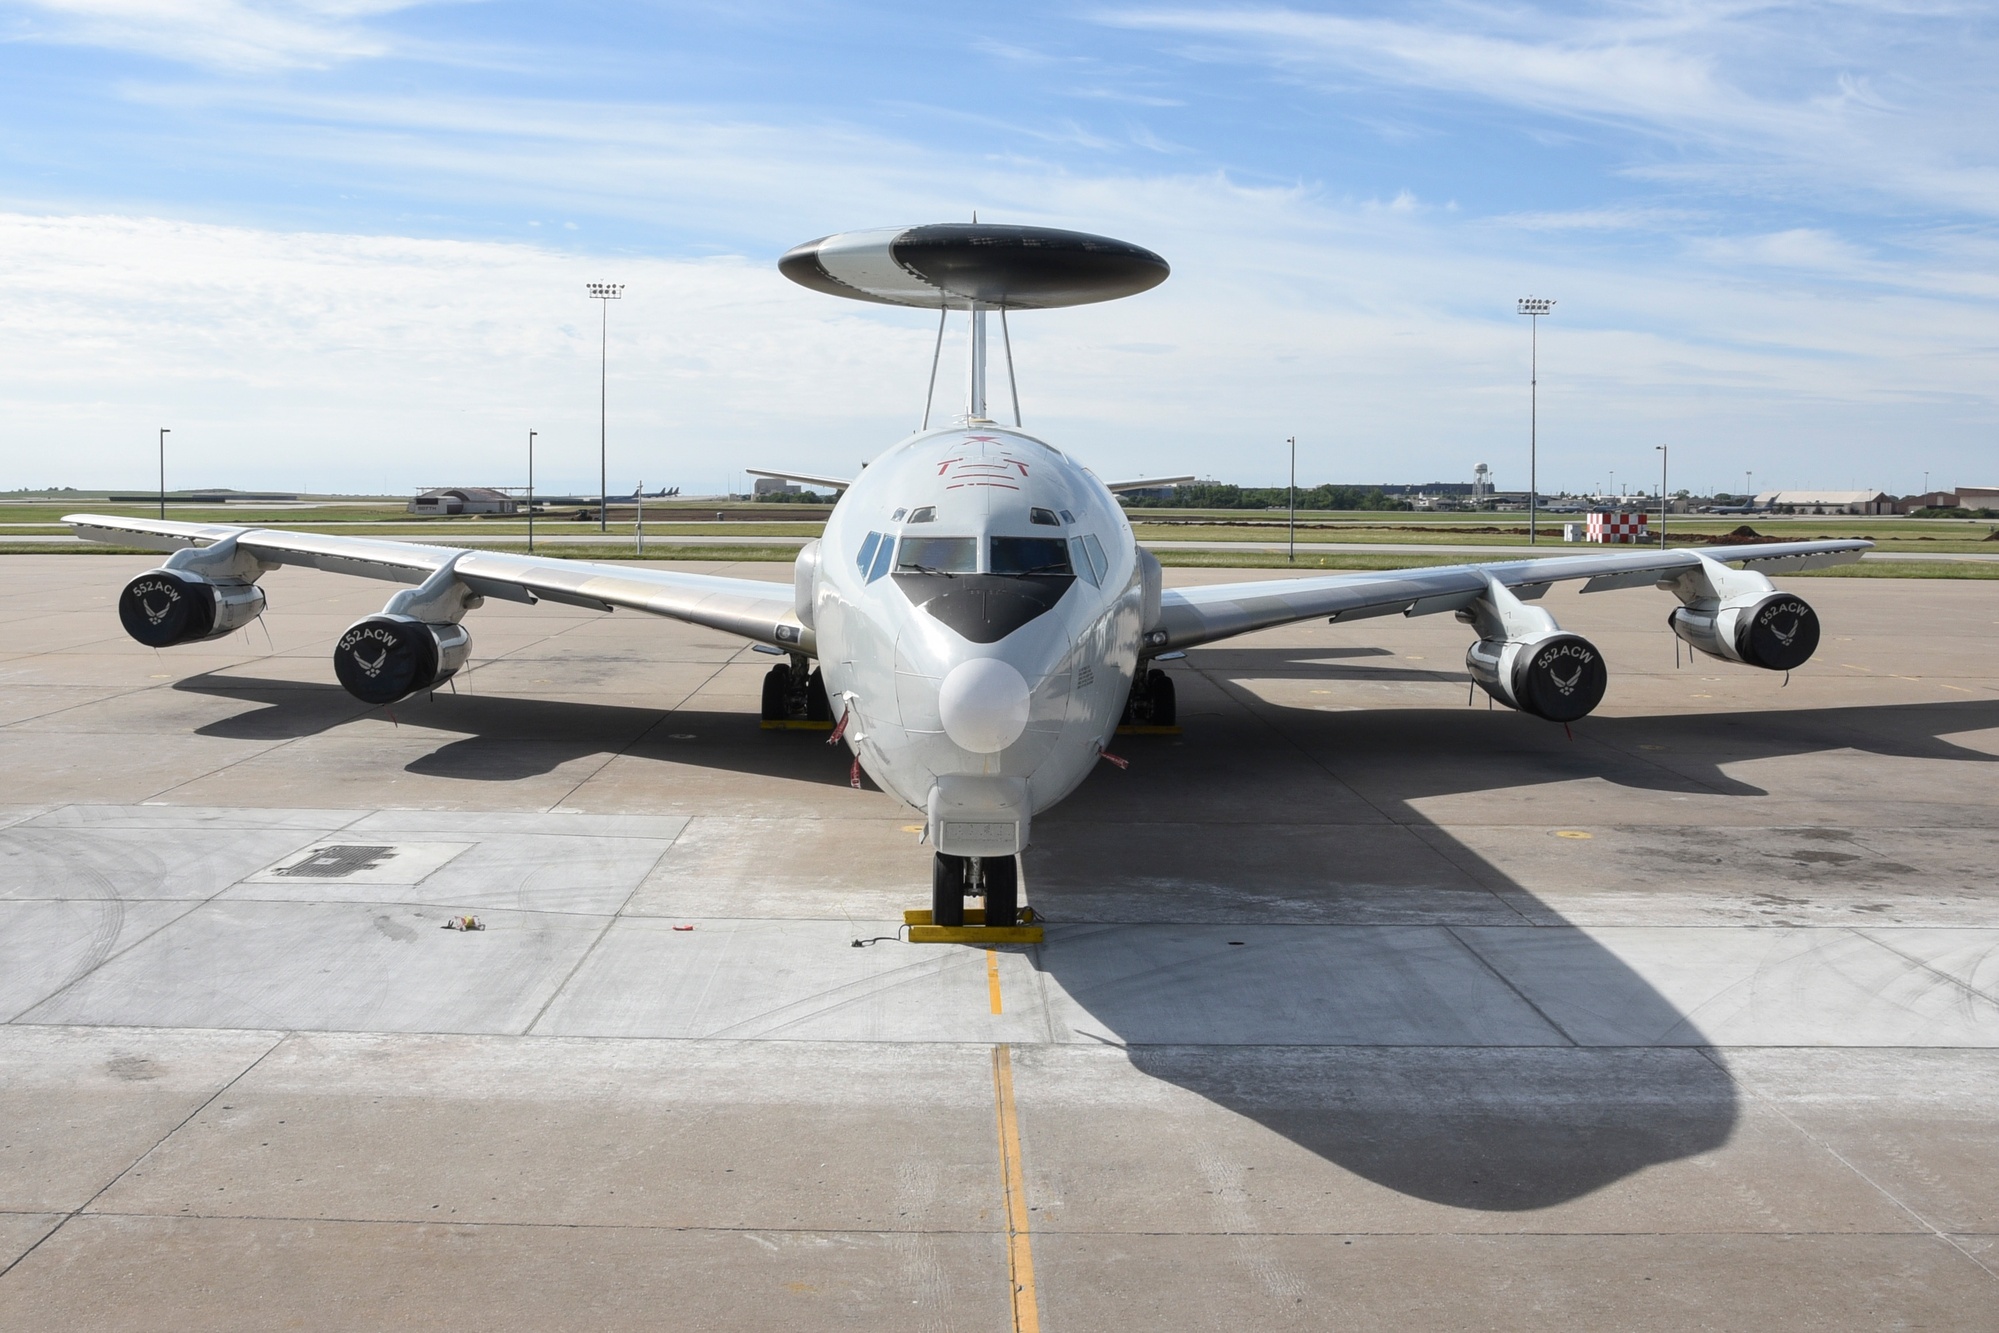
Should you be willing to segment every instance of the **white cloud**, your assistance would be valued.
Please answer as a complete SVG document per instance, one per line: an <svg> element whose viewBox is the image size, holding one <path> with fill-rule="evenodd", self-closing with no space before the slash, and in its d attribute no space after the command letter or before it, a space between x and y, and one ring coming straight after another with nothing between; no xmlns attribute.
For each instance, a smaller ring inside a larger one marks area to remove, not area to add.
<svg viewBox="0 0 1999 1333"><path fill-rule="evenodd" d="M1989 72L1999 55L1987 10L1858 3L1830 6L1750 5L1714 0L1678 0L1672 3L1599 4L1575 12L1473 3L1418 3L1389 18L1311 12L1279 5L1127 7L1099 15L1107 24L1184 38L1191 59L1256 61L1289 78L1347 89L1367 87L1474 98L1518 113L1609 126L1644 136L1665 151L1694 151L1690 161L1633 164L1637 172L1686 184L1704 182L1769 195L1806 190L1845 197L1866 193L1999 217L1999 165L1988 128L1999 112Z"/></svg>
<svg viewBox="0 0 1999 1333"><path fill-rule="evenodd" d="M1825 237L1747 238L1725 261L1692 257L1639 270L1556 249L1534 257L1492 250L1491 230L1434 213L1335 208L1303 191L1249 190L1218 178L1014 181L1058 222L1082 221L1156 245L1177 268L1164 288L1129 302L1018 316L1012 328L1027 421L1104 471L1209 471L1251 482L1278 476L1283 436L1300 434L1308 476L1385 480L1451 478L1486 460L1508 476L1524 441L1525 337L1511 298L1533 289L1563 302L1542 328L1542 463L1554 483L1580 485L1668 438L1695 485L1743 464L1787 485L1872 475L1888 459L1941 470L1985 456L1995 406L1987 367L1963 350L1999 342L1993 307L1906 287L1846 290L1788 263L1827 253ZM611 313L612 479L714 491L746 464L850 469L915 423L933 328L921 315L839 302L786 284L766 257L675 260L566 254L540 245L278 232L137 218L0 216L0 356L11 369L0 399L11 433L4 485L138 484L160 425L174 428L170 482L349 490L518 481L525 430L538 428L546 485L584 488L595 475L597 345L585 280L624 280L627 296ZM954 402L960 373L955 334L940 379L940 404Z"/></svg>
<svg viewBox="0 0 1999 1333"><path fill-rule="evenodd" d="M140 0L31 0L29 7L45 16L47 26L30 29L30 35L45 40L118 49L216 69L241 72L319 66L388 54L388 39L358 21L406 7L415 0Z"/></svg>

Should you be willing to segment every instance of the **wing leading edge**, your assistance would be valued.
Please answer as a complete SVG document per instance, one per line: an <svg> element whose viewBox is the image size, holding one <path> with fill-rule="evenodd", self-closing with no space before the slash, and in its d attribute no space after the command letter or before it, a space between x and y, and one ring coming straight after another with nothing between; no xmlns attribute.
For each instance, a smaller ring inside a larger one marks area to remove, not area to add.
<svg viewBox="0 0 1999 1333"><path fill-rule="evenodd" d="M545 600L603 611L624 608L681 620L809 655L814 652L814 634L797 620L792 584L337 535L299 533L236 526L129 519L77 513L64 518L81 539L170 551L233 542L235 549L268 566L298 565L336 573L420 586L447 565L472 594L528 603Z"/></svg>
<svg viewBox="0 0 1999 1333"><path fill-rule="evenodd" d="M1489 577L1527 601L1539 597L1555 582L1585 580L1584 593L1654 585L1678 573L1700 568L1703 559L1772 573L1855 562L1874 544L1864 539L1599 553L1526 560L1226 584L1164 590L1158 617L1145 636L1148 651L1195 646L1257 630L1320 617L1340 622L1390 614L1417 615L1464 610L1487 592Z"/></svg>

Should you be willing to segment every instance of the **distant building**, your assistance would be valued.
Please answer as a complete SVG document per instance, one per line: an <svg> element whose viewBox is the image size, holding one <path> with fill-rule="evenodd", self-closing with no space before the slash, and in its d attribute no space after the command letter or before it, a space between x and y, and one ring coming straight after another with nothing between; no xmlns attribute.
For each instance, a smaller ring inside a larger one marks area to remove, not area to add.
<svg viewBox="0 0 1999 1333"><path fill-rule="evenodd" d="M1882 515L1896 512L1896 500L1885 493L1877 491L1828 491L1784 490L1763 492L1756 497L1756 508L1782 513L1828 515Z"/></svg>
<svg viewBox="0 0 1999 1333"><path fill-rule="evenodd" d="M424 515L491 514L514 514L520 511L520 501L496 489L479 487L440 488L424 491L412 499L407 507L409 513Z"/></svg>
<svg viewBox="0 0 1999 1333"><path fill-rule="evenodd" d="M1956 505L1967 508L1992 508L1999 507L1999 486L1959 486L1956 492Z"/></svg>
<svg viewBox="0 0 1999 1333"><path fill-rule="evenodd" d="M1960 502L1957 492L1952 491L1931 491L1920 494L1905 496L1896 502L1896 513L1909 514L1925 508L1953 508L1958 506Z"/></svg>
<svg viewBox="0 0 1999 1333"><path fill-rule="evenodd" d="M802 488L799 484L775 477L757 477L754 482L753 493L759 498L775 494L798 494L802 492Z"/></svg>

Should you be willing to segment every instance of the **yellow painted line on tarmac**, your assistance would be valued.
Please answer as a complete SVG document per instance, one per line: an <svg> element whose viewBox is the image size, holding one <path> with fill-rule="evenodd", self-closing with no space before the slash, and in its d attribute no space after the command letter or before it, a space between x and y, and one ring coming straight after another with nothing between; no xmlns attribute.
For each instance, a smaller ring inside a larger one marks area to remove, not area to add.
<svg viewBox="0 0 1999 1333"><path fill-rule="evenodd" d="M1029 1236L1029 1218L1014 1097L1009 1045L1001 1044L994 1047L993 1066L1007 1238L1007 1249L1014 1333L1039 1333L1038 1307Z"/></svg>
<svg viewBox="0 0 1999 1333"><path fill-rule="evenodd" d="M991 1014L998 1015L1002 1013L1002 999L998 966L998 956L996 950L986 949L987 976Z"/></svg>

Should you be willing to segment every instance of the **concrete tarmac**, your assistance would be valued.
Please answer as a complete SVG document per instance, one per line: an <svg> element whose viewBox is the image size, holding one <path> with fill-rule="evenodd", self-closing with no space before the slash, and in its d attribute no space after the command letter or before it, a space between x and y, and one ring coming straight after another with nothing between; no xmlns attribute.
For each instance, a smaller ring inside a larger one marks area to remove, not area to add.
<svg viewBox="0 0 1999 1333"><path fill-rule="evenodd" d="M987 951L900 942L899 911L928 901L916 815L878 791L849 789L844 751L755 725L762 658L723 636L661 620L492 602L472 615L475 667L436 697L370 711L332 682L331 641L393 589L292 569L266 576L272 611L246 634L156 654L122 636L112 599L145 557L10 557L0 683L0 1329L1755 1329L1999 1329L1999 588L1987 582L1800 580L1827 627L1819 657L1789 679L1675 657L1662 593L1550 593L1546 606L1605 650L1614 674L1603 709L1571 731L1466 700L1465 629L1447 617L1295 626L1192 652L1174 671L1184 734L1120 738L1123 757L1038 821L1024 894L1051 921L1044 946ZM1258 571L1168 570L1173 582L1256 579ZM784 565L705 567L788 579Z"/></svg>

